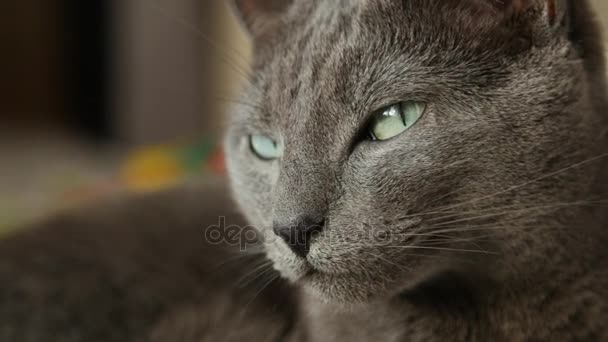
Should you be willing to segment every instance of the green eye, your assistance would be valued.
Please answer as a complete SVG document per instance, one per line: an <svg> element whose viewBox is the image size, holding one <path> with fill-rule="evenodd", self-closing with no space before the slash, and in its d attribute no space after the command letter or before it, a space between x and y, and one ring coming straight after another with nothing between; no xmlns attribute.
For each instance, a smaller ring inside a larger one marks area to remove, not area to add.
<svg viewBox="0 0 608 342"><path fill-rule="evenodd" d="M267 160L273 160L277 159L282 155L282 151L276 141L266 136L262 135L250 135L250 145L252 150L260 159Z"/></svg>
<svg viewBox="0 0 608 342"><path fill-rule="evenodd" d="M404 132L413 126L421 117L424 113L426 108L426 104L412 101L408 101L392 105L384 108L374 114L369 130L370 135L372 140L379 140L381 141L390 139Z"/></svg>

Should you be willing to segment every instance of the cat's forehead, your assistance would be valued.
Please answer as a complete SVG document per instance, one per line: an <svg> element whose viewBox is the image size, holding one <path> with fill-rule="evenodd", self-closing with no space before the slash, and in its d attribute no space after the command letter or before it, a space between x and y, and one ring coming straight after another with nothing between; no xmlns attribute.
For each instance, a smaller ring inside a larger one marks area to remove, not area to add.
<svg viewBox="0 0 608 342"><path fill-rule="evenodd" d="M296 52L303 53L310 52L309 48L313 48L317 51L336 49L339 38L350 37L357 37L359 42L369 42L374 39L394 37L394 44L408 45L413 48L421 44L452 43L456 41L463 43L475 43L489 33L497 34L494 29L500 20L497 16L481 13L476 6L469 4L490 1L484 0L293 0L293 4L286 13L282 14L278 25L256 42L257 51L265 57L281 58L285 52Z"/></svg>
<svg viewBox="0 0 608 342"><path fill-rule="evenodd" d="M400 1L394 0L296 0L289 12L282 19L282 23L262 41L256 42L254 69L254 82L258 93L265 96L276 105L283 101L287 105L298 99L309 103L316 101L319 97L346 96L365 81L365 77L375 72L376 78L396 72L395 68L416 71L414 67L424 64L426 72L435 67L440 68L465 63L472 65L471 61L496 60L493 49L487 45L501 40L492 38L493 33L481 20L477 23L454 4L458 1L418 0Z"/></svg>

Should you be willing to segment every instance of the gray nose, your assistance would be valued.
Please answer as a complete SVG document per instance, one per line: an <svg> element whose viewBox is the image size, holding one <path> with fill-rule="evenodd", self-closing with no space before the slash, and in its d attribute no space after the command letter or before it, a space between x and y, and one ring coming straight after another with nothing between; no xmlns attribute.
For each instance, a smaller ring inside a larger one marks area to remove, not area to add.
<svg viewBox="0 0 608 342"><path fill-rule="evenodd" d="M274 223L273 230L276 235L284 240L293 252L300 257L305 258L309 252L310 248L311 240L314 236L322 231L325 224L323 220L316 220L309 218L303 218L289 225L285 225Z"/></svg>

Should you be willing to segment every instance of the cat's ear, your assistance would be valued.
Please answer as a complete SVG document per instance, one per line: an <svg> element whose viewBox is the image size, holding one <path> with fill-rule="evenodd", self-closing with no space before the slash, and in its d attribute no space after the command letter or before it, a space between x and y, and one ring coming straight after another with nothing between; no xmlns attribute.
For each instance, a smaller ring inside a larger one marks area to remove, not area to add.
<svg viewBox="0 0 608 342"><path fill-rule="evenodd" d="M261 34L275 23L280 20L281 16L287 11L293 0L231 0L234 9L241 22L247 31L254 37Z"/></svg>
<svg viewBox="0 0 608 342"><path fill-rule="evenodd" d="M484 2L489 8L505 18L520 17L525 17L526 19L536 21L535 26L542 27L545 29L555 29L569 25L568 21L569 7L572 0L473 0Z"/></svg>

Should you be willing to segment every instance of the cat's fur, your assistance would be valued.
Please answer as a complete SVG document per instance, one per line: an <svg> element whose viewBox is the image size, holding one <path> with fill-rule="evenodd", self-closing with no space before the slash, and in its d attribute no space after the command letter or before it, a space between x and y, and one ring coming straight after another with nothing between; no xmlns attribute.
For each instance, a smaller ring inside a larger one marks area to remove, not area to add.
<svg viewBox="0 0 608 342"><path fill-rule="evenodd" d="M61 336L55 341L149 340L154 334L156 341L238 340L371 341L608 341L608 251L606 196L608 156L605 72L600 35L586 0L236 0L237 6L255 44L253 77L232 120L226 142L233 194L248 220L264 235L267 254L276 269L295 286L275 282L257 298L256 286L235 287L241 273L252 266L242 262L215 282L209 265L227 258L229 248L196 241L197 227L215 223L214 215L225 215L226 205L197 196L140 202L117 211L88 211L96 216L58 221L0 243L0 335L15 341L40 341L45 336ZM391 103L409 100L428 103L426 114L413 128L387 142L365 140L365 127L372 112ZM272 225L292 225L306 216L325 221L324 231L313 239L307 259L296 256L281 239L273 238ZM249 135L268 134L283 146L284 154L278 161L262 161L251 152ZM115 311L121 319L110 321Z"/></svg>

